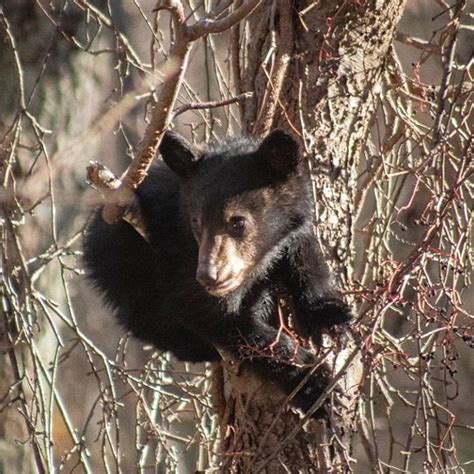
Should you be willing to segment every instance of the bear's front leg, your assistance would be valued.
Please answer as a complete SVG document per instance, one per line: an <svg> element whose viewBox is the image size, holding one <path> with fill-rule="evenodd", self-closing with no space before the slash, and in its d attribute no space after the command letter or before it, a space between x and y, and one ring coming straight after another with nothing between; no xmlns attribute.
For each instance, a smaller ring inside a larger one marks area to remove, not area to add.
<svg viewBox="0 0 474 474"><path fill-rule="evenodd" d="M282 278L291 295L294 315L298 328L302 336L306 338L320 336L321 330L334 329L339 326L345 326L350 322L353 316L350 308L339 296L331 281L329 270L319 249L318 243L312 233L308 231L303 233L289 245L283 260L282 271Z"/></svg>
<svg viewBox="0 0 474 474"><path fill-rule="evenodd" d="M353 316L350 307L340 299L328 296L327 298L322 297L314 300L306 300L302 298L293 300L293 307L298 327L303 337L309 337L318 336L321 330L328 330L331 332L339 332L340 328L345 327L351 322Z"/></svg>
<svg viewBox="0 0 474 474"><path fill-rule="evenodd" d="M275 384L288 396L299 388L290 401L292 406L306 414L326 389L330 381L330 371L325 363L319 363L313 354L296 343L294 339L272 327L257 318L248 320L239 315L239 321L233 329L227 332L228 336L225 345L221 347L238 359L244 371L248 370L264 381ZM313 416L320 418L325 417L327 413L324 408L320 408Z"/></svg>

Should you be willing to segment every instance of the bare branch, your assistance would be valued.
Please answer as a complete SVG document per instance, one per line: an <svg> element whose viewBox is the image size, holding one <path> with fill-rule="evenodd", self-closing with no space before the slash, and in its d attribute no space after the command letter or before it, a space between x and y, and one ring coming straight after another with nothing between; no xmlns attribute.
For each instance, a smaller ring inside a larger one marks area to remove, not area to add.
<svg viewBox="0 0 474 474"><path fill-rule="evenodd" d="M453 69L455 58L455 52L461 21L461 16L466 6L466 0L458 0L455 6L454 18L452 22L451 31L449 37L448 45L445 56L445 61L446 65L443 72L443 76L438 97L438 108L434 128L434 136L433 136L435 144L439 142L442 132L443 118L448 115L448 111L445 110L448 91L448 87L451 76L453 73Z"/></svg>
<svg viewBox="0 0 474 474"><path fill-rule="evenodd" d="M122 33L117 30L114 26L112 20L103 13L95 6L91 4L88 0L74 0L74 2L79 8L90 11L100 23L104 25L114 31L118 40L121 44L124 49L128 54L131 63L139 69L143 69L142 62L136 52L131 45L127 37Z"/></svg>
<svg viewBox="0 0 474 474"><path fill-rule="evenodd" d="M165 10L169 11L177 25L185 24L185 16L183 6L181 0L162 0L154 10L152 11L157 12L161 10Z"/></svg>
<svg viewBox="0 0 474 474"><path fill-rule="evenodd" d="M198 110L221 107L229 105L251 98L254 94L251 92L245 92L235 97L228 99L220 101L213 101L197 103L193 103L185 104L181 106L174 111L174 117L175 117L187 111L192 110Z"/></svg>
<svg viewBox="0 0 474 474"><path fill-rule="evenodd" d="M13 34L9 23L4 13L2 5L0 8L0 21L3 25L5 32L11 47L12 53L13 53L18 77L20 100L21 109L25 110L26 106L23 70L17 48L15 39Z"/></svg>
<svg viewBox="0 0 474 474"><path fill-rule="evenodd" d="M95 161L91 161L87 169L87 178L90 183L101 192L104 200L109 203L113 203L117 198L122 200L118 202L126 202L127 206L123 211L122 219L127 222L147 241L149 240L144 219L139 206L133 193L130 192L129 188L123 187L123 183L105 166ZM124 192L123 196L116 192Z"/></svg>
<svg viewBox="0 0 474 474"><path fill-rule="evenodd" d="M253 11L263 0L245 0L237 9L227 16L221 19L216 20L208 19L202 19L195 24L187 28L187 35L191 42L205 35L215 33L220 33L229 29L241 21Z"/></svg>
<svg viewBox="0 0 474 474"><path fill-rule="evenodd" d="M409 45L426 52L437 54L441 54L441 47L437 45L433 44L429 41L423 40L407 34L397 31L395 34L395 39L405 44Z"/></svg>
<svg viewBox="0 0 474 474"><path fill-rule="evenodd" d="M267 87L263 97L261 106L254 125L254 132L258 135L262 135L270 131L283 84L291 58L294 43L292 23L292 1L284 0L277 1L279 17L279 40L274 43L278 45L275 62L271 67L269 72L265 71L268 79ZM266 64L261 66L266 69Z"/></svg>

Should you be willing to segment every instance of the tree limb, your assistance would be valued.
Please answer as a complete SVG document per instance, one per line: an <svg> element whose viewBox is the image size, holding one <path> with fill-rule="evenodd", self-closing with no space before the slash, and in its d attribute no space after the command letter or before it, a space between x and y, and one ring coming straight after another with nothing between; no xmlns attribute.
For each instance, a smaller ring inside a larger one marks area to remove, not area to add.
<svg viewBox="0 0 474 474"><path fill-rule="evenodd" d="M181 106L174 111L174 117L175 117L189 110L200 110L204 109L215 108L229 105L245 100L253 96L253 92L245 92L235 97L228 99L220 101L213 101L197 103L191 103L185 104Z"/></svg>
<svg viewBox="0 0 474 474"><path fill-rule="evenodd" d="M120 179L121 183L109 198L104 207L102 215L104 220L111 225L121 219L128 204L133 197L133 193L145 177L156 153L163 134L168 127L174 115L172 111L178 95L188 63L190 49L193 42L206 34L223 32L242 20L260 4L261 0L250 0L243 2L241 6L224 18L217 20L204 19L191 26L186 25L182 3L178 0L163 0L155 10L166 10L170 12L173 22L175 36L170 53L172 68L165 79L158 100L153 106L150 120L136 155L127 170Z"/></svg>

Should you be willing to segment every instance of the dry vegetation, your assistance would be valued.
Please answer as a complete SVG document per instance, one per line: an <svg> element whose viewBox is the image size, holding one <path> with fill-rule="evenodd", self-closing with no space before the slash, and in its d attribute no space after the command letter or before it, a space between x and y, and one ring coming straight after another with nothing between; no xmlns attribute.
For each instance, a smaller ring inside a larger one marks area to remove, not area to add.
<svg viewBox="0 0 474 474"><path fill-rule="evenodd" d="M239 435L219 430L209 368L178 363L122 334L86 283L81 270L81 237L88 216L101 198L85 184L85 169L91 159L98 160L119 175L135 160L120 185L144 165L136 157L152 158L162 130L171 122L195 141L215 139L285 123L302 137L315 178L321 238L342 288L357 312L357 352L364 360L364 379L353 440L335 471L351 468L357 472L470 472L474 469L473 348L472 234L473 108L473 9L463 0L408 1L393 42L375 79L368 72L367 102L367 132L359 137L356 125L350 123L358 142L331 144L355 152L337 167L319 156L318 147L326 131L308 125L300 111L304 109L299 91L310 86L291 66L304 55L288 47L288 38L275 26L276 12L292 14L295 35L304 35L313 13L328 8L320 48L316 53L320 73L341 80L331 69L339 67L332 46L341 10L362 16L376 1L342 0L330 15L327 2L263 2L269 14L249 13L258 2L194 1L143 2L6 0L0 8L0 147L2 252L1 256L0 371L0 472L191 472L231 466L236 454L227 443L227 457L221 456L222 438ZM266 34L260 43L253 35L252 18L261 18ZM322 174L344 190L337 197L318 180ZM248 60L257 45L263 51L258 68ZM344 211L344 228L337 240L341 207ZM353 48L363 50L373 39L367 37ZM301 47L303 36L291 42ZM183 31L183 24L198 25Z"/></svg>

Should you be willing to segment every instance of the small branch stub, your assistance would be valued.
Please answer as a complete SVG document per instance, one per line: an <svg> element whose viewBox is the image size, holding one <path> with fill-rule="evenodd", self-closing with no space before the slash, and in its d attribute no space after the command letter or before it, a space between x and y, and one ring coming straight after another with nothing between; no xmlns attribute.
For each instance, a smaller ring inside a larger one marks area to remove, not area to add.
<svg viewBox="0 0 474 474"><path fill-rule="evenodd" d="M96 161L90 161L89 165L86 170L87 174L87 181L100 191L105 194L106 192L110 192L119 188L122 183L106 166Z"/></svg>
<svg viewBox="0 0 474 474"><path fill-rule="evenodd" d="M135 196L132 190L126 187L122 187L122 181L115 176L106 166L96 161L91 161L87 169L87 179L93 187L99 190L106 201L110 203L117 199L121 199L127 204L123 209L123 214L122 219L127 222L147 241L149 240L145 223ZM104 206L102 214L103 220L109 224L114 224L112 217L107 214L107 206Z"/></svg>

